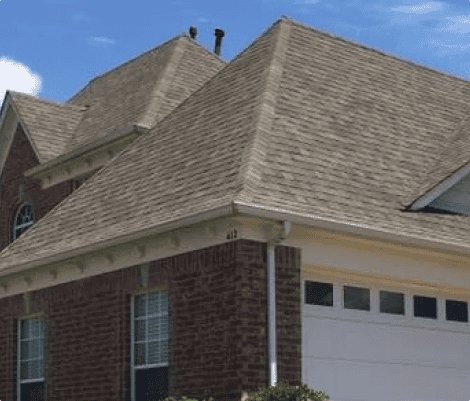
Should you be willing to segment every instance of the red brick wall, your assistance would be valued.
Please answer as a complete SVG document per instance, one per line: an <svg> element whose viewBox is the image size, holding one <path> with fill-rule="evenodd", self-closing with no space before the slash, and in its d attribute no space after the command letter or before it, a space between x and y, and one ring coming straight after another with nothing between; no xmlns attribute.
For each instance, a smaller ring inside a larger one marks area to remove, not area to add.
<svg viewBox="0 0 470 401"><path fill-rule="evenodd" d="M277 318L278 370L279 381L291 384L296 386L301 384L301 373L302 361L301 344L302 340L301 311L301 283L300 279L301 253L299 249L289 247L277 246L275 251L276 269L276 296Z"/></svg>
<svg viewBox="0 0 470 401"><path fill-rule="evenodd" d="M27 170L34 167L39 164L38 160L29 142L20 125L19 126L14 137L10 151L1 174L0 183L0 251L10 244L11 224L17 209L20 204L19 195L19 189L20 185L24 185L24 200L32 201L36 222L41 218L71 193L71 185L70 181L59 184L51 188L42 191L40 181L29 177L24 177L23 173Z"/></svg>
<svg viewBox="0 0 470 401"><path fill-rule="evenodd" d="M14 317L24 314L24 307L23 294L0 299L0 400L16 401L16 387L17 365L14 361L17 361L17 323Z"/></svg>
<svg viewBox="0 0 470 401"><path fill-rule="evenodd" d="M172 319L173 331L171 351L174 382L172 387L175 393L207 398L222 395L239 398L242 390L251 391L268 386L267 339L266 321L267 307L267 244L252 241L240 240L232 243L175 257L174 268L169 274L173 313L177 318ZM278 381L296 385L301 385L301 327L300 250L279 246L276 249L277 312L278 334L277 338L279 367L278 372Z"/></svg>
<svg viewBox="0 0 470 401"><path fill-rule="evenodd" d="M245 240L238 240L217 246L180 255L151 263L149 271L149 288L167 284L170 301L170 393L205 398L239 398L242 390L253 391L268 384L267 344L266 337L267 290L266 275L266 244ZM140 289L139 267L129 268L41 290L31 292L31 313L42 311L46 313L48 325L48 364L47 393L49 401L70 400L130 400L130 306L132 293ZM297 385L301 382L300 269L300 250L279 246L276 249L279 381ZM25 314L22 295L0 299L0 355L7 355L0 362L0 401L14 401L16 394L16 325L18 317Z"/></svg>

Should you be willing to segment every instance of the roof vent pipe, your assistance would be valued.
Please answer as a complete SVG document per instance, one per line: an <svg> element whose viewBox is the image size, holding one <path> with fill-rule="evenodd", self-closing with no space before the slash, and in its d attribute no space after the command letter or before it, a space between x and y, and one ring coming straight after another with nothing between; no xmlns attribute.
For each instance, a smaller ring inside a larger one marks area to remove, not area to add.
<svg viewBox="0 0 470 401"><path fill-rule="evenodd" d="M195 39L197 35L197 28L192 26L191 26L189 30L190 35L192 39Z"/></svg>
<svg viewBox="0 0 470 401"><path fill-rule="evenodd" d="M214 35L216 36L215 45L214 51L216 55L220 55L221 51L221 45L222 39L225 35L224 31L220 29L215 29L215 33Z"/></svg>

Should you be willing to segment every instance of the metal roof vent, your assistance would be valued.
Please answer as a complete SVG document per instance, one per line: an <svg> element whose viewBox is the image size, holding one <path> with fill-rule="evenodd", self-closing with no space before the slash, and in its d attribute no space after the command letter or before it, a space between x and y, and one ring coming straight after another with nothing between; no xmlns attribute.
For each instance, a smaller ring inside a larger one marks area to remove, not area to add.
<svg viewBox="0 0 470 401"><path fill-rule="evenodd" d="M215 29L215 33L214 35L216 36L215 45L214 51L216 55L220 55L221 51L221 45L222 39L225 35L224 31L220 29Z"/></svg>
<svg viewBox="0 0 470 401"><path fill-rule="evenodd" d="M197 35L197 28L192 26L191 26L189 30L190 35L192 39L195 39Z"/></svg>

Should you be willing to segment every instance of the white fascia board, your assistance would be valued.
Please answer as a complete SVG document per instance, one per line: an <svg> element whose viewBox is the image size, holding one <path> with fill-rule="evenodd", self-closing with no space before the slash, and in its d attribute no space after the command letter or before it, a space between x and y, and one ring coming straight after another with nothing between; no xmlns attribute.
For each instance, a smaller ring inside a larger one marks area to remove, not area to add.
<svg viewBox="0 0 470 401"><path fill-rule="evenodd" d="M391 233L372 227L335 220L327 219L307 214L293 212L293 211L274 208L240 202L234 202L234 213L250 215L257 217L281 221L289 221L293 224L303 225L309 227L315 227L335 232L342 232L367 238L400 243L406 246L418 246L430 248L437 250L455 252L470 255L470 247L457 245L440 241L423 239L406 235Z"/></svg>
<svg viewBox="0 0 470 401"><path fill-rule="evenodd" d="M1 175L11 144L11 140L5 131L4 126L5 121L8 110L9 111L12 102L8 91L6 94L4 103L3 103L0 115L0 136L1 134L0 141L0 175ZM12 107L13 113L17 114L16 113Z"/></svg>
<svg viewBox="0 0 470 401"><path fill-rule="evenodd" d="M419 210L431 203L435 199L440 196L455 185L469 174L470 174L470 161L462 168L456 172L443 182L437 186L430 192L420 198L413 203L410 208L412 210Z"/></svg>
<svg viewBox="0 0 470 401"><path fill-rule="evenodd" d="M90 245L66 252L57 254L44 258L21 264L5 267L1 266L0 272L0 276L3 276L38 267L75 258L87 254L98 252L117 246L138 240L145 237L166 233L209 220L225 217L233 215L233 203L225 206L220 207L200 213L196 214L192 216L137 232L120 236L106 241L96 242Z"/></svg>
<svg viewBox="0 0 470 401"><path fill-rule="evenodd" d="M21 117L13 100L8 90L2 107L0 117L0 139L0 175L1 175L7 158L19 123L21 124L24 133L33 149L33 150L40 163L41 159L38 150L33 142L26 125L21 119ZM13 114L13 122L10 128L3 127L5 126L7 113L11 110Z"/></svg>
<svg viewBox="0 0 470 401"><path fill-rule="evenodd" d="M24 176L38 178L42 175L46 175L46 172L58 166L67 161L79 158L97 149L108 145L126 136L136 133L140 135L148 132L147 128L136 125L131 125L117 132L112 132L104 137L94 142L88 143L77 149L72 150L67 153L40 165L25 171Z"/></svg>
<svg viewBox="0 0 470 401"><path fill-rule="evenodd" d="M9 266L0 266L0 277L23 271L73 259L87 254L104 251L109 248L118 246L150 236L167 233L199 223L209 220L227 217L236 217L236 215L244 215L267 219L272 221L285 222L290 231L294 224L323 229L330 231L348 233L366 238L397 242L406 246L417 246L431 248L435 250L447 252L456 252L466 255L470 255L470 247L457 245L440 241L417 238L412 236L392 233L375 228L346 222L322 218L317 216L252 204L236 201L224 206L208 210L179 220L156 226L141 231L123 235L106 241L98 242L70 251L53 255L22 264Z"/></svg>

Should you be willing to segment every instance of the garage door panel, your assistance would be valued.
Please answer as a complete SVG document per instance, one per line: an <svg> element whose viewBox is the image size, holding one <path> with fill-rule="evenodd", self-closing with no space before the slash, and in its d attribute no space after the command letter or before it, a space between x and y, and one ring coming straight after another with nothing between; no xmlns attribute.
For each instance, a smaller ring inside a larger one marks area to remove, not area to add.
<svg viewBox="0 0 470 401"><path fill-rule="evenodd" d="M463 394L470 394L470 373L453 369L440 369L428 366L407 365L403 364L372 363L360 360L352 361L317 358L306 358L304 365L304 380L309 387L325 392L336 401L346 401L359 400L363 401L390 400L412 400L441 401L460 400Z"/></svg>
<svg viewBox="0 0 470 401"><path fill-rule="evenodd" d="M439 367L458 367L464 369L470 369L470 343L468 334L411 327L399 327L384 323L369 323L305 316L303 326L304 346L306 355L320 357L344 357L348 359L363 359L373 362L385 361L407 363L415 363L425 365L435 365L437 362ZM308 341L309 338L316 338L322 341Z"/></svg>
<svg viewBox="0 0 470 401"><path fill-rule="evenodd" d="M446 400L459 399L465 394L468 394L469 388L467 383L470 378L469 372L461 371L454 369L448 369L426 366L392 364L388 366L387 370L389 371L391 386L389 390L395 397L395 399L400 399L404 394L408 395L407 399L414 400L420 399L428 401L439 400ZM456 380L457 376L460 380Z"/></svg>
<svg viewBox="0 0 470 401"><path fill-rule="evenodd" d="M311 356L328 357L332 355L337 355L338 339L337 335L340 328L337 321L329 319L322 319L318 320L308 317L303 319L302 325L303 329L302 331L303 339L302 347L306 347L304 349L305 354ZM316 337L322 340L320 341L310 341L307 339Z"/></svg>
<svg viewBox="0 0 470 401"><path fill-rule="evenodd" d="M344 288L352 285L341 279L323 286L324 278L305 286L302 327L303 381L312 388L324 391L335 401L386 401L390 400L455 401L470 400L470 325L466 316L468 300L455 300L449 295L448 299L413 291L387 288L389 297L383 296L381 288L354 283L355 287L369 290L349 293L347 306ZM393 298L390 294L403 294L403 297L394 297L400 301L401 309L393 309ZM358 310L363 299L370 302L370 311ZM325 303L322 297L325 291L332 302ZM437 316L436 319L415 316L415 312L423 316ZM432 300L427 306L422 299Z"/></svg>
<svg viewBox="0 0 470 401"><path fill-rule="evenodd" d="M303 358L302 367L303 376L310 379L309 387L315 390L326 391L327 388L330 391L332 391L336 388L335 383L335 361L327 359L316 359L311 357ZM328 395L330 396L332 395L327 393Z"/></svg>

